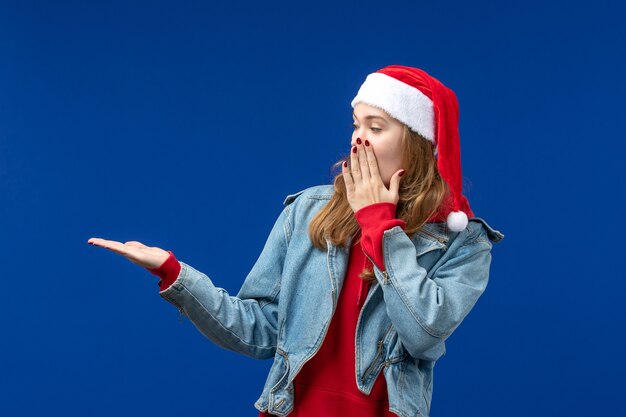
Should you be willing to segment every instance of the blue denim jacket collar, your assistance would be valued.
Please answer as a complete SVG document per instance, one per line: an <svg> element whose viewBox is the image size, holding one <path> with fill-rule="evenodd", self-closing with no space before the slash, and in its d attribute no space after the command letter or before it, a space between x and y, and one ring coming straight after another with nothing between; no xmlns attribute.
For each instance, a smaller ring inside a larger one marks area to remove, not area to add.
<svg viewBox="0 0 626 417"><path fill-rule="evenodd" d="M328 249L323 251L313 247L308 237L308 223L333 195L333 185L321 185L308 188L286 197L280 214L259 257L236 296L231 296L223 289L214 285L212 279L183 262L179 278L160 295L179 308L206 337L221 347L259 359L274 359L262 391L254 405L259 410L282 416L289 414L294 408L293 381L304 365L320 348L335 310L347 268L350 244L336 246L327 241ZM383 371L387 386L390 411L402 417L428 417L430 410L434 364L445 352L445 341L470 311L487 285L492 244L505 236L489 226L484 219L473 217L464 232L450 232L444 223L428 223L409 239L400 226L385 231L383 239L384 271L374 265L376 281L370 288L357 320L355 343L355 383L360 391L369 395L377 376Z"/></svg>

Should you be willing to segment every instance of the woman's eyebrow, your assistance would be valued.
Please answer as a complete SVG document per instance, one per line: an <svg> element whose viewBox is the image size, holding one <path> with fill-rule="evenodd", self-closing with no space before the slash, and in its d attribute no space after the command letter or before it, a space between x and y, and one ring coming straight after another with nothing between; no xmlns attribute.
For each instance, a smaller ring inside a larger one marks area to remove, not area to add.
<svg viewBox="0 0 626 417"><path fill-rule="evenodd" d="M368 115L364 117L366 120L375 119L379 119L385 122L386 122L386 119L380 116L374 115ZM353 117L356 118L355 114L353 112Z"/></svg>

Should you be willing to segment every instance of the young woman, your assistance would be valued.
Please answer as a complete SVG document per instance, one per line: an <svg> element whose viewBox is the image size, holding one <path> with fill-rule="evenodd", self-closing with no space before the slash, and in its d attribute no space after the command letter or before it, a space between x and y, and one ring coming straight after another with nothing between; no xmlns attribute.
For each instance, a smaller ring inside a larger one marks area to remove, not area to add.
<svg viewBox="0 0 626 417"><path fill-rule="evenodd" d="M352 101L354 125L351 153L333 167L342 166L332 185L316 185L287 196L263 250L236 296L231 296L206 275L176 258L173 252L131 241L124 243L92 237L88 243L110 249L159 276L160 295L183 312L204 335L219 346L258 359L274 358L260 398L254 404L262 416L332 417L429 416L431 406L434 364L445 352L445 341L471 310L487 286L493 244L505 236L474 215L461 191L461 169L458 130L458 104L454 92L419 68L391 65L369 74Z"/></svg>

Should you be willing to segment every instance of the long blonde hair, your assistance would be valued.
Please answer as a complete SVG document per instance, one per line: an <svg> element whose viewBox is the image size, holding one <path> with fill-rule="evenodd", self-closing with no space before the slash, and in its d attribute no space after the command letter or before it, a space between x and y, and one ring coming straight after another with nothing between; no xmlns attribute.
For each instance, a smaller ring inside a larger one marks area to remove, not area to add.
<svg viewBox="0 0 626 417"><path fill-rule="evenodd" d="M403 134L401 140L404 155L402 165L405 171L399 185L399 199L396 209L396 216L406 222L405 233L410 237L414 235L439 208L446 199L450 189L439 173L432 143L403 124ZM349 153L345 158L333 164L331 168L331 174L338 170L334 177L334 193L329 202L314 216L309 225L308 231L312 244L321 250L326 250L326 236L333 245L344 245L349 237L357 238L360 233L360 227L347 200L345 184L341 170L341 165L350 159ZM370 283L376 280L372 269L365 268L359 276ZM353 240L353 245L358 240Z"/></svg>

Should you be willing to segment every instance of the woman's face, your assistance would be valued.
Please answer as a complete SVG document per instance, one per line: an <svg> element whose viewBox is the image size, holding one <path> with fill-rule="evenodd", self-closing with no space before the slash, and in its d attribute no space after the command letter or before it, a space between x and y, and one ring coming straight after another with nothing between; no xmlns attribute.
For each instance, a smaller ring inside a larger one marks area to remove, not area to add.
<svg viewBox="0 0 626 417"><path fill-rule="evenodd" d="M383 182L388 189L390 180L394 173L403 168L401 165L403 157L401 142L403 131L403 125L397 120L391 117L384 111L378 108L362 103L357 103L354 108L353 113L354 129L352 135L351 146L357 146L356 139L360 137L362 141L368 140L374 151L378 166L378 169Z"/></svg>

